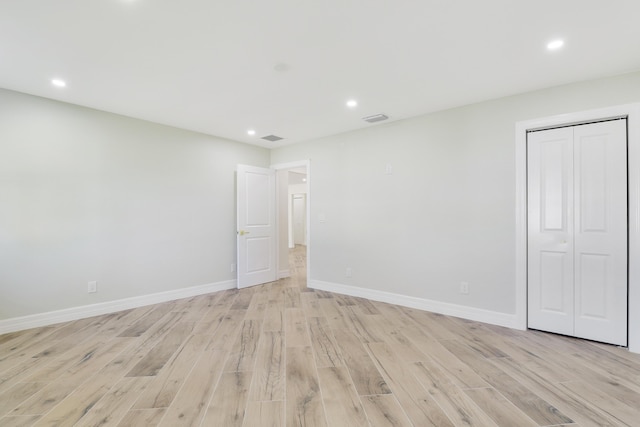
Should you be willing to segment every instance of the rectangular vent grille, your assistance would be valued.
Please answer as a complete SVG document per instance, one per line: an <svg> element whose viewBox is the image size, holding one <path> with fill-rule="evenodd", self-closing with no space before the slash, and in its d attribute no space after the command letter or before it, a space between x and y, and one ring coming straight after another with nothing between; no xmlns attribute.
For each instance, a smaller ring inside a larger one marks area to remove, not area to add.
<svg viewBox="0 0 640 427"><path fill-rule="evenodd" d="M385 120L387 120L389 117L383 114L376 114L374 115L368 116L363 118L363 120L369 122L369 123L373 123Z"/></svg>
<svg viewBox="0 0 640 427"><path fill-rule="evenodd" d="M283 139L284 138L274 135L269 135L261 138L262 139L272 142L275 142Z"/></svg>

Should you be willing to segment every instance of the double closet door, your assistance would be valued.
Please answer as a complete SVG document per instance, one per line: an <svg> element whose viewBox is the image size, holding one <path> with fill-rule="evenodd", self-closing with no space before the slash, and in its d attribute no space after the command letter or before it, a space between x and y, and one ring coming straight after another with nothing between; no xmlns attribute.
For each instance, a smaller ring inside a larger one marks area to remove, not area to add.
<svg viewBox="0 0 640 427"><path fill-rule="evenodd" d="M627 260L627 142L626 119L608 121L532 132L527 135L528 189L528 327L623 346L627 346Z"/></svg>

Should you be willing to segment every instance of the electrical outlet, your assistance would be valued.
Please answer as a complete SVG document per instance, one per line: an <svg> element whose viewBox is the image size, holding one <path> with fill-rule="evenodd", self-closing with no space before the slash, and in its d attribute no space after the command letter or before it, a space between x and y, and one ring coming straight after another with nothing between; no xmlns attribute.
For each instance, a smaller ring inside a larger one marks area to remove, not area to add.
<svg viewBox="0 0 640 427"><path fill-rule="evenodd" d="M97 292L97 281L92 281L88 282L88 288L87 292L89 293L93 293Z"/></svg>
<svg viewBox="0 0 640 427"><path fill-rule="evenodd" d="M235 272L236 270L236 265L235 263L231 263L230 266L230 272Z"/></svg>
<svg viewBox="0 0 640 427"><path fill-rule="evenodd" d="M467 282L461 282L460 285L460 294L466 295L469 294L469 283Z"/></svg>
<svg viewBox="0 0 640 427"><path fill-rule="evenodd" d="M393 173L393 166L391 164L387 164L385 170L385 174L388 175L392 175Z"/></svg>
<svg viewBox="0 0 640 427"><path fill-rule="evenodd" d="M347 267L345 271L345 277L352 277L352 268L348 267Z"/></svg>

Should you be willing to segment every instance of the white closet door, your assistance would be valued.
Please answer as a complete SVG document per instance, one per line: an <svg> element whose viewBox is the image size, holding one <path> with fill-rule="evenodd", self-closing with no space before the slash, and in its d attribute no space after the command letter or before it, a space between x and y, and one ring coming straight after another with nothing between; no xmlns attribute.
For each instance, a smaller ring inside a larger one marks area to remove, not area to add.
<svg viewBox="0 0 640 427"><path fill-rule="evenodd" d="M626 120L613 121L535 132L528 135L528 325L532 328L620 345L627 345L627 197Z"/></svg>
<svg viewBox="0 0 640 427"><path fill-rule="evenodd" d="M574 330L574 286L573 263L573 159L573 131L570 127L537 132L528 134L528 327L572 336Z"/></svg>
<svg viewBox="0 0 640 427"><path fill-rule="evenodd" d="M627 345L627 193L626 120L612 121L574 127L575 201L575 336L620 345Z"/></svg>

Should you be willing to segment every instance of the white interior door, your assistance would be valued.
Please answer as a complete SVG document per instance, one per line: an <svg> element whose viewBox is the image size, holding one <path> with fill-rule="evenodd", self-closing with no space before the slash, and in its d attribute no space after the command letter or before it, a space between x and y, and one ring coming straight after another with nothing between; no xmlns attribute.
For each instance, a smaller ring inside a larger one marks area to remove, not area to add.
<svg viewBox="0 0 640 427"><path fill-rule="evenodd" d="M306 194L294 194L292 197L293 235L295 244L300 245L306 245Z"/></svg>
<svg viewBox="0 0 640 427"><path fill-rule="evenodd" d="M620 345L627 345L627 196L626 121L617 120L530 133L528 137L528 297L529 327Z"/></svg>
<svg viewBox="0 0 640 427"><path fill-rule="evenodd" d="M275 210L275 170L264 168L242 165L238 165L237 174L237 287L242 288L268 282L275 281L277 276L276 267L276 233Z"/></svg>

